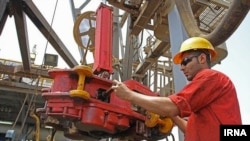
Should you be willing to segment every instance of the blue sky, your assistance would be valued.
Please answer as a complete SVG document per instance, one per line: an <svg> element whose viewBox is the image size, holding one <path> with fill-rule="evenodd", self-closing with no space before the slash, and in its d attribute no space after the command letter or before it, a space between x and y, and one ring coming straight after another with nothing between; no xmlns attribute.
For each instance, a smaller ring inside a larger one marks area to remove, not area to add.
<svg viewBox="0 0 250 141"><path fill-rule="evenodd" d="M238 93L239 102L240 104L243 122L245 124L250 124L250 106L249 102L250 98L250 87L249 83L250 79L250 68L246 62L250 62L250 56L248 52L249 47L250 43L250 29L249 25L250 21L250 15L249 13L236 31L233 34L226 42L227 45L228 55L221 63L220 65L216 65L213 69L219 70L225 73L231 78L234 83ZM65 45L69 48L69 50L75 57L77 62L80 62L80 56L78 51L78 47L73 38L73 21L70 9L69 3L65 2L59 1L54 21L52 26ZM0 58L15 60L21 60L20 51L17 39L15 26L13 18L8 18L7 22L0 37ZM35 63L40 65L42 62L43 55L45 51L46 41L43 36L31 22L27 17L28 29L29 42L31 49L36 43L38 54ZM39 0L34 0L34 2L38 7L49 23L51 23L55 5L56 1L54 0L43 1ZM47 53L56 53L52 46L48 46ZM61 59L59 59L59 66L67 67L66 63ZM85 11L89 10L94 11L97 9L90 6ZM95 3L100 3L102 0L96 0ZM100 4L95 4L95 7Z"/></svg>

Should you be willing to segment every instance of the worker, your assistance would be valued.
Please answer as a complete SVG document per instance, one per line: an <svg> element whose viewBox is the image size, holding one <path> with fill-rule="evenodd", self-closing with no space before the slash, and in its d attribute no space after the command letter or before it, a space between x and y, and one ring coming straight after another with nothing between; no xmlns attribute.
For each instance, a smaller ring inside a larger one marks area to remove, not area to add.
<svg viewBox="0 0 250 141"><path fill-rule="evenodd" d="M161 97L144 95L131 90L123 83L116 80L114 80L114 85L112 88L117 96L121 98L137 105L149 111L166 117L170 117L184 134L185 141L220 141L220 125L229 124L241 125L242 124L239 104L235 87L230 78L221 72L211 69L211 61L214 60L217 54L213 46L207 39L199 37L190 37L181 44L180 50L181 51L174 56L173 61L176 64L180 64L180 70L182 71L189 82L183 89L167 97Z"/></svg>

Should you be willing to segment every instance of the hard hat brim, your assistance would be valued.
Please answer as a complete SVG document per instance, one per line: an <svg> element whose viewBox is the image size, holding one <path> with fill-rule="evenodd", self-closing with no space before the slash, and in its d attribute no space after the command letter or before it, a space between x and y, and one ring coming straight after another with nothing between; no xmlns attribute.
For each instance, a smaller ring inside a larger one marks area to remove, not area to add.
<svg viewBox="0 0 250 141"><path fill-rule="evenodd" d="M178 53L174 56L173 60L174 64L180 64L182 59L182 53L180 53L182 52Z"/></svg>
<svg viewBox="0 0 250 141"><path fill-rule="evenodd" d="M176 54L173 59L174 64L180 64L182 60L182 53L184 52L180 52ZM214 50L209 50L209 51L211 55L211 61L214 61L217 55L217 52Z"/></svg>

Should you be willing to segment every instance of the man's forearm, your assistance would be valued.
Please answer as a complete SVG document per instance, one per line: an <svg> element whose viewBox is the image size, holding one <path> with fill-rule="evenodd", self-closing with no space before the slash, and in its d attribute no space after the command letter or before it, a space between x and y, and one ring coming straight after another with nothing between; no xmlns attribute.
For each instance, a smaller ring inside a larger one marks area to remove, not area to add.
<svg viewBox="0 0 250 141"><path fill-rule="evenodd" d="M184 119L178 116L174 116L176 117L171 117L173 121L175 124L176 125L177 125L180 130L184 133L185 133L186 125L187 125L187 121Z"/></svg>

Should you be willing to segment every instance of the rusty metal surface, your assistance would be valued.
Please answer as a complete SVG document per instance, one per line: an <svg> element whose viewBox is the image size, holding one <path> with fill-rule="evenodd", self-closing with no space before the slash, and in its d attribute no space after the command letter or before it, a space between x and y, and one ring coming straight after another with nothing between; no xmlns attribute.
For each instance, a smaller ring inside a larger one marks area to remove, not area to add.
<svg viewBox="0 0 250 141"><path fill-rule="evenodd" d="M17 34L19 45L20 50L22 59L23 65L24 70L29 71L30 71L30 53L29 49L30 49L29 45L28 36L27 28L26 19L25 15L23 11L23 6L22 1L10 1L11 9L14 9L12 14L13 14L14 17Z"/></svg>
<svg viewBox="0 0 250 141"><path fill-rule="evenodd" d="M0 3L0 36L2 32L2 31L8 16L7 1L9 0L1 0Z"/></svg>

